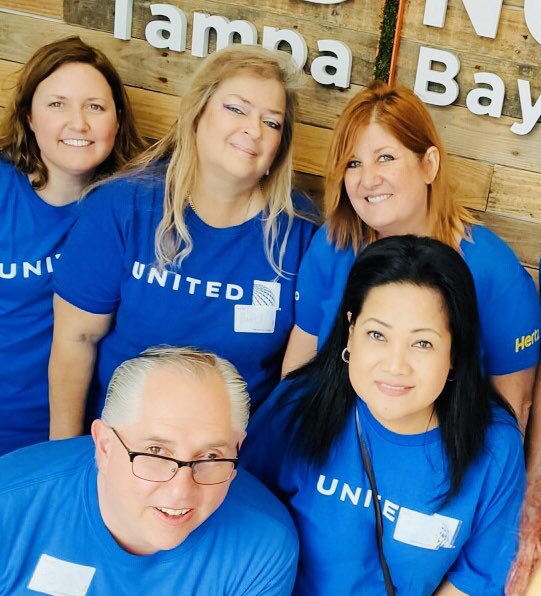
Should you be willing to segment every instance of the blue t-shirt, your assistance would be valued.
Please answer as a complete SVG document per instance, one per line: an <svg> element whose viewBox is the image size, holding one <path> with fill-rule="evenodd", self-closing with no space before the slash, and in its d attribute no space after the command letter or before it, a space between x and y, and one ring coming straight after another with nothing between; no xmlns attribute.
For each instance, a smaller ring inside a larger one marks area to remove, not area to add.
<svg viewBox="0 0 541 596"><path fill-rule="evenodd" d="M487 432L485 450L468 469L459 493L446 506L436 499L448 488L447 465L439 429L416 435L400 435L388 430L374 419L364 402L357 400L363 435L371 457L382 509L384 551L397 594L427 596L433 593L445 577L466 594L489 596L502 594L506 576L517 547L519 512L524 492L525 474L521 436L515 423L505 411L494 407L494 419ZM253 417L241 453L243 464L281 498L289 508L299 532L300 548L299 572L294 593L305 595L356 594L367 596L380 596L386 593L377 551L375 522L370 484L364 470L357 437L354 411L349 415L344 431L337 437L324 466L311 465L291 452L291 433L286 436L284 428L297 394L288 397L286 405L276 409L276 404L287 385L287 381L280 385Z"/></svg>
<svg viewBox="0 0 541 596"><path fill-rule="evenodd" d="M175 549L142 556L130 554L118 545L103 522L97 497L97 473L94 461L94 447L90 436L61 441L52 441L14 452L0 459L0 595L34 594L38 591L51 594L124 595L140 594L161 596L166 595L289 595L295 578L298 550L296 531L286 509L270 492L244 470L239 470L222 505ZM86 579L91 578L87 592L74 590Z"/></svg>
<svg viewBox="0 0 541 596"><path fill-rule="evenodd" d="M487 228L475 225L471 230L471 241L463 239L459 247L474 279L480 318L480 341L483 369L490 375L505 375L535 366L539 358L540 321L541 317L539 303L534 282L506 243ZM324 343L330 332L342 298L350 271L355 260L355 255L352 248L341 250L328 240L328 226L323 226L316 234L302 262L298 280L295 322L305 332L318 336L318 349Z"/></svg>
<svg viewBox="0 0 541 596"><path fill-rule="evenodd" d="M0 415L0 455L26 445L47 440L49 431L49 409L47 371L52 335L53 318L52 305L52 271L56 266L64 240L75 219L78 207L77 203L56 207L46 203L35 193L26 175L21 173L12 165L0 160Z"/></svg>
<svg viewBox="0 0 541 596"><path fill-rule="evenodd" d="M101 413L108 383L115 368L123 361L156 344L189 345L214 352L232 362L247 381L253 407L265 399L278 381L283 353L294 318L294 295L300 262L315 230L313 223L297 217L293 221L283 262L286 277L278 277L265 256L262 214L241 225L220 229L207 225L188 207L185 212L185 221L193 241L193 250L180 266L161 271L155 267L154 237L163 213L164 180L126 178L105 185L85 200L80 217L63 252L62 262L55 272L55 290L63 299L86 311L99 314L116 313L112 328L99 346L95 378L90 396L89 418L93 419ZM287 218L283 213L278 219L280 245L287 226Z"/></svg>

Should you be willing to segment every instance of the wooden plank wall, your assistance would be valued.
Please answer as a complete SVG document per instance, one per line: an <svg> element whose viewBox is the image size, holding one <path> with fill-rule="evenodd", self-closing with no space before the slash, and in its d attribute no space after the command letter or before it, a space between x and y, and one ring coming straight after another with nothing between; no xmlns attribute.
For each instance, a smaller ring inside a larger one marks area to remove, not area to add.
<svg viewBox="0 0 541 596"><path fill-rule="evenodd" d="M461 68L457 79L460 89L458 100L451 107L431 107L431 111L437 123L449 151L457 164L474 162L479 176L471 176L468 182L471 194L479 198L479 215L482 221L507 240L513 247L522 261L536 277L541 250L541 128L538 123L532 132L520 137L508 130L513 123L522 121L517 82L518 78L530 80L533 103L541 95L541 45L534 40L527 28L523 13L524 0L504 0L497 35L494 40L477 37L461 0L449 0L445 26L438 28L422 25L425 2L407 0L398 60L397 82L413 88L420 46L438 48L452 52L460 59ZM482 71L494 73L505 81L506 93L502 118L474 115L466 108L465 99L468 92L476 87L473 73Z"/></svg>
<svg viewBox="0 0 541 596"><path fill-rule="evenodd" d="M446 28L438 29L422 26L423 1L408 0L399 57L398 81L413 87L419 46L440 47L455 52L461 60L462 68L458 79L462 93L453 107L432 109L451 155L451 167L459 200L478 211L482 220L507 240L536 277L541 249L541 200L536 195L536 185L541 179L541 133L538 127L526 137L518 137L509 131L509 126L520 117L516 81L520 73L528 73L534 99L541 91L541 47L528 36L522 15L523 0L506 0L497 39L491 42L475 36L460 0L449 0ZM132 40L124 41L112 38L114 0L0 0L0 116L9 96L14 76L20 67L38 47L52 40L75 34L106 52L121 74L129 92L143 133L155 139L165 132L177 116L179 95L200 59L192 57L189 51L181 53L155 49L144 39L144 28L152 18L147 0L134 0ZM302 93L294 153L297 185L320 199L325 161L335 119L350 98L372 81L384 0L351 0L339 5L324 6L297 0L170 0L166 3L179 6L188 16L187 48L191 48L191 24L194 11L247 20L255 25L261 38L263 25L296 30L306 39L309 51L308 64L317 54L316 39L336 39L348 43L353 55L351 86L345 90L321 87L310 76ZM499 120L471 115L465 108L465 95L473 86L473 73L478 70L494 71L505 80L507 88L504 116Z"/></svg>

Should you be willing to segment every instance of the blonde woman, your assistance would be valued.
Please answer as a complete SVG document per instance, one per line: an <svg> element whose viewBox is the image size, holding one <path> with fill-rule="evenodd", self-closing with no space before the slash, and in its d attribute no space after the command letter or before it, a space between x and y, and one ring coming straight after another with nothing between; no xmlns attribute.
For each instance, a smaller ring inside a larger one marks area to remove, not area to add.
<svg viewBox="0 0 541 596"><path fill-rule="evenodd" d="M134 163L125 174L99 187L89 199L65 250L63 261L56 274L55 327L50 367L51 437L58 438L82 433L85 401L92 380L88 410L91 419L101 412L106 386L117 364L154 344L192 345L215 352L233 362L247 381L253 405L260 404L278 380L282 354L293 322L293 305L297 269L314 231L314 224L297 213L312 207L305 201L291 196L291 143L299 75L288 55L256 47L235 46L215 53L204 61L182 98L179 122L166 137Z"/></svg>

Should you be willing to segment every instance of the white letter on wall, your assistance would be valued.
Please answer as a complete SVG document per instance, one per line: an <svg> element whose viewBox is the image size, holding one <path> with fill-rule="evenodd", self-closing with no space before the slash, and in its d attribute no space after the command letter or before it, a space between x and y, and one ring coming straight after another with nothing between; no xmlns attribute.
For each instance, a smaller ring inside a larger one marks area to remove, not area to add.
<svg viewBox="0 0 541 596"><path fill-rule="evenodd" d="M345 43L334 40L318 40L317 43L319 52L331 52L335 54L335 57L329 56L321 56L313 60L311 67L311 73L314 79L319 83L326 85L333 84L338 87L344 88L349 87L351 74L352 60L352 55L351 50ZM327 67L335 68L336 72L332 74L328 72Z"/></svg>
<svg viewBox="0 0 541 596"><path fill-rule="evenodd" d="M205 57L208 55L209 33L210 29L215 29L217 35L216 48L217 50L225 48L233 43L234 35L236 33L240 35L241 43L247 45L257 45L257 31L254 25L248 21L242 20L229 21L226 17L220 16L211 16L205 13L195 12L193 16L192 51L192 55L198 57Z"/></svg>
<svg viewBox="0 0 541 596"><path fill-rule="evenodd" d="M539 97L534 106L532 105L531 90L529 81L526 80L518 79L518 86L523 122L521 123L514 123L509 130L518 135L525 135L531 132L541 115L541 97Z"/></svg>
<svg viewBox="0 0 541 596"><path fill-rule="evenodd" d="M541 3L537 0L525 0L524 5L524 15L527 26L530 32L536 41L541 45Z"/></svg>
<svg viewBox="0 0 541 596"><path fill-rule="evenodd" d="M113 34L115 38L120 39L127 40L131 39L132 17L133 0L115 0L114 30Z"/></svg>
<svg viewBox="0 0 541 596"><path fill-rule="evenodd" d="M478 84L486 84L491 86L491 89L484 88L474 89L469 92L466 98L466 107L473 113L477 115L488 115L492 117L501 117L505 95L505 85L502 79L498 76L492 73L484 72L474 73L474 81ZM491 100L488 105L483 105L480 100L484 98Z"/></svg>
<svg viewBox="0 0 541 596"><path fill-rule="evenodd" d="M457 57L453 54L449 52L432 48L421 47L420 50L414 89L415 94L419 96L425 103L441 106L446 106L452 104L458 96L459 92L459 87L455 79L460 69L460 63ZM442 84L445 88L445 92L442 93L428 90L428 86L430 82ZM432 62L438 62L444 64L447 68L443 71L436 71L432 70Z"/></svg>
<svg viewBox="0 0 541 596"><path fill-rule="evenodd" d="M179 52L185 51L186 47L186 40L187 20L184 12L175 6L164 4L151 4L150 9L153 16L165 16L169 21L159 20L149 22L145 29L145 36L147 40L152 46L160 49L165 48ZM168 35L163 35L165 31Z"/></svg>
<svg viewBox="0 0 541 596"><path fill-rule="evenodd" d="M272 50L276 50L281 42L284 41L290 45L293 60L299 68L303 68L306 62L308 53L306 43L304 39L299 33L286 29L280 29L264 25L263 32L262 46L267 49Z"/></svg>
<svg viewBox="0 0 541 596"><path fill-rule="evenodd" d="M495 38L497 32L503 0L462 0L477 35L490 38ZM444 26L447 8L448 0L426 0L423 24L440 28Z"/></svg>

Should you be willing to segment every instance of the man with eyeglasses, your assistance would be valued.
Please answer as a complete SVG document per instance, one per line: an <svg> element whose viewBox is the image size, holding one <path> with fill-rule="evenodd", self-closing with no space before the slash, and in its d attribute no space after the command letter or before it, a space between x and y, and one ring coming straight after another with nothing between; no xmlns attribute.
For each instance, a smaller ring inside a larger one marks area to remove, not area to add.
<svg viewBox="0 0 541 596"><path fill-rule="evenodd" d="M238 467L238 452L248 420L249 400L244 383L234 367L221 358L189 348L155 347L118 367L110 383L101 420L93 421L92 436L49 442L22 449L0 458L0 594L44 593L73 596L96 595L279 595L291 593L296 571L298 546L295 529L285 509L260 483Z"/></svg>

